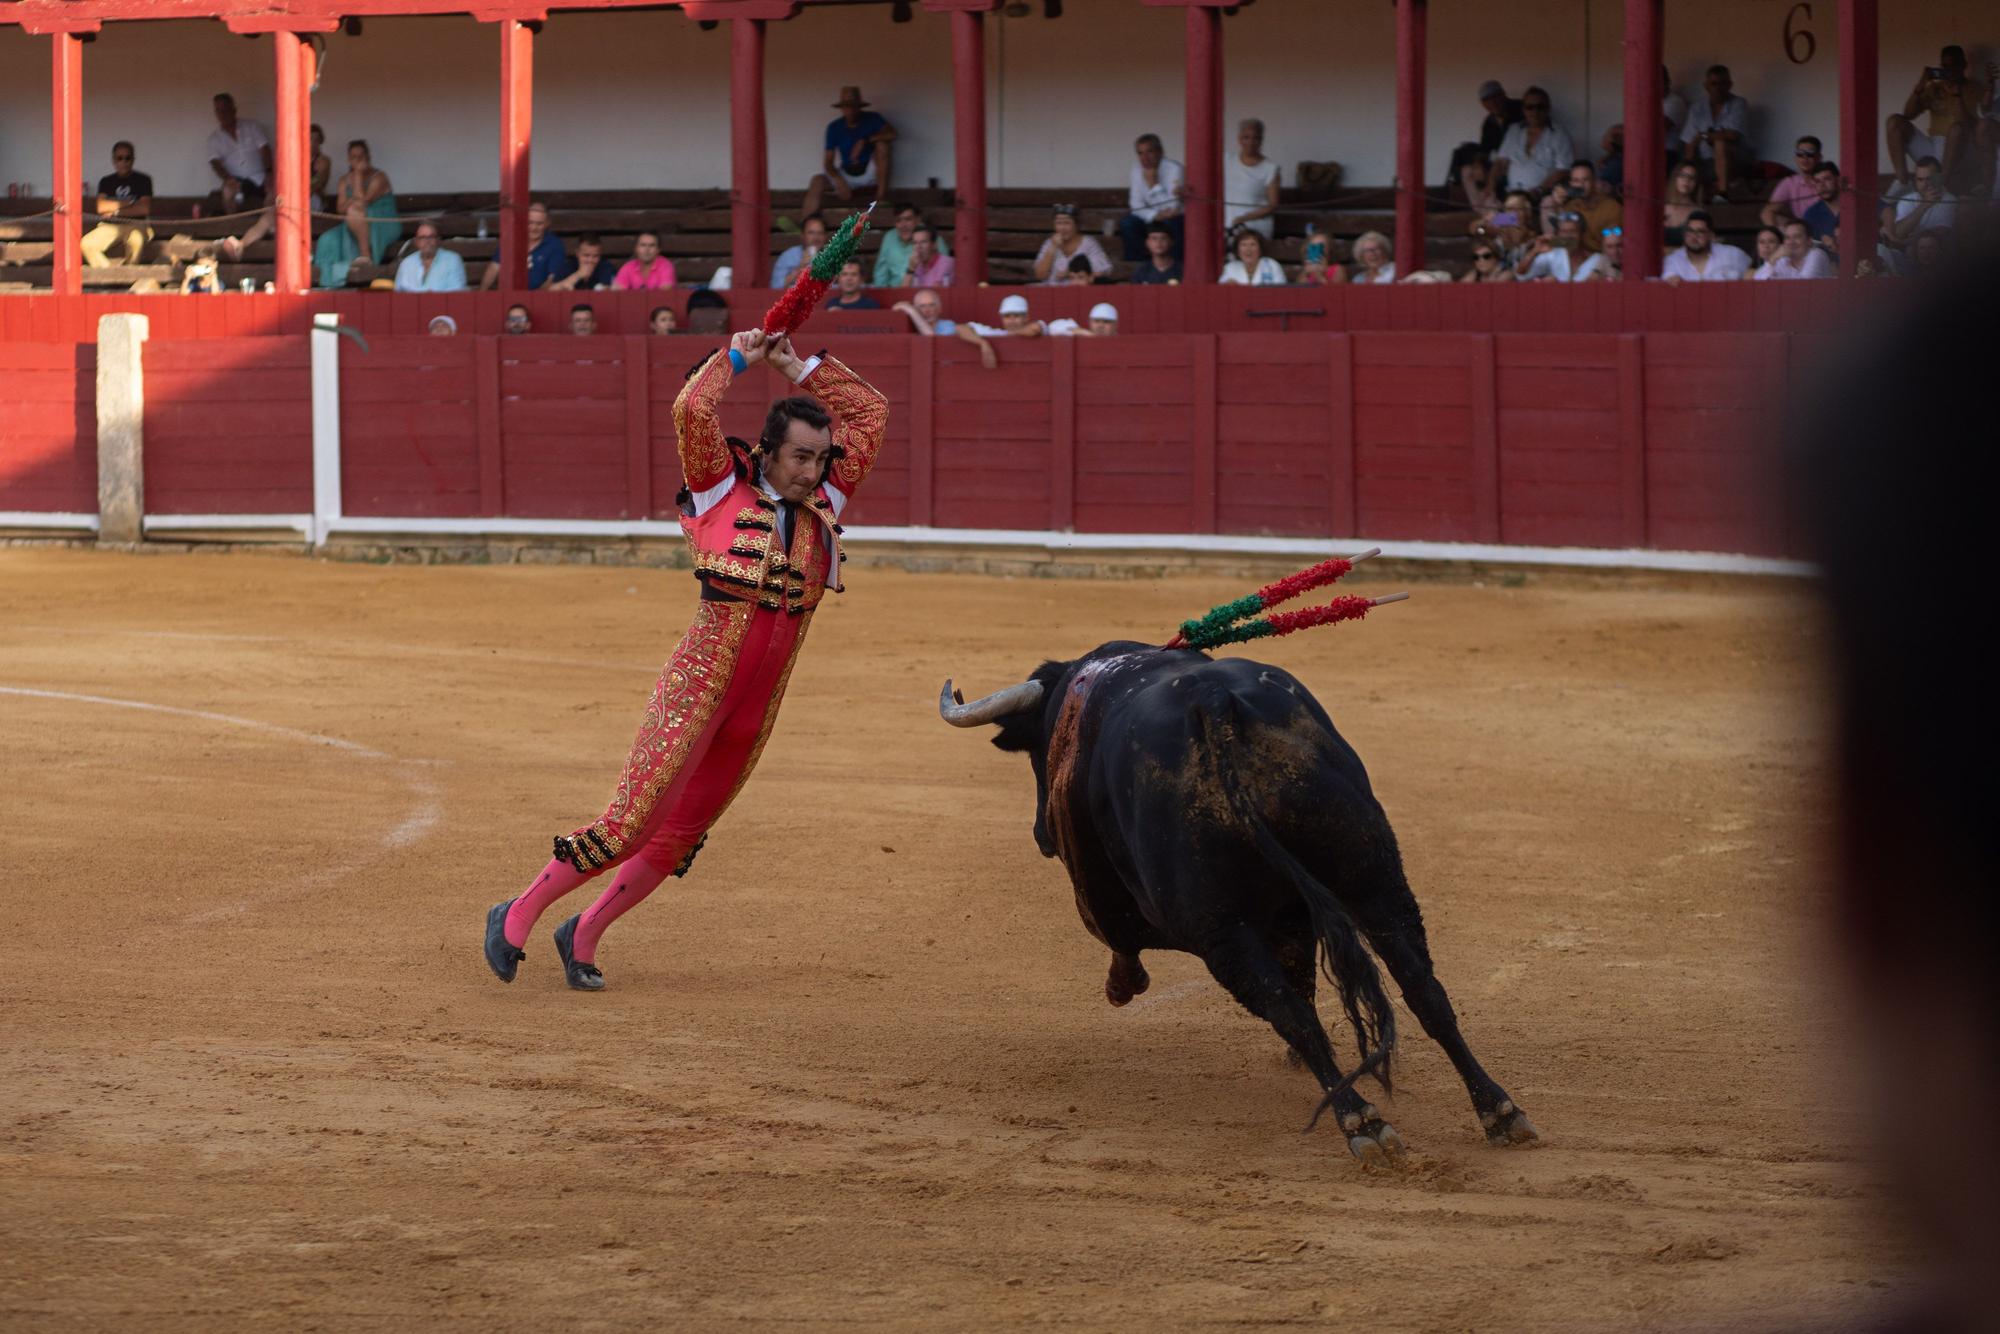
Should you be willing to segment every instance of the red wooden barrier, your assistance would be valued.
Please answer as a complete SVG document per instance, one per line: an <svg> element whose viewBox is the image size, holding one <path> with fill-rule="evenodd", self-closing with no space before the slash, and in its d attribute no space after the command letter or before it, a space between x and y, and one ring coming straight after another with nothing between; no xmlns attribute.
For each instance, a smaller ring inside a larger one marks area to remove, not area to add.
<svg viewBox="0 0 2000 1334"><path fill-rule="evenodd" d="M0 510L95 514L98 505L95 412L95 347L68 344L0 343Z"/></svg>
<svg viewBox="0 0 2000 1334"><path fill-rule="evenodd" d="M144 483L148 514L296 514L312 510L312 454L308 340L305 336L145 343Z"/></svg>

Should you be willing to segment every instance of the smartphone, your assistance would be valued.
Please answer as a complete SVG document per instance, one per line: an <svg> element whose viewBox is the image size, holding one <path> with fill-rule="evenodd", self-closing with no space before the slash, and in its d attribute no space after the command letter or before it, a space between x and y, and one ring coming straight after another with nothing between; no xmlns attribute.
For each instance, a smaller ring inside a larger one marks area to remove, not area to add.
<svg viewBox="0 0 2000 1334"><path fill-rule="evenodd" d="M1935 81L1942 81L1945 77L1945 70L1941 67L1927 67L1925 72L1927 79Z"/></svg>
<svg viewBox="0 0 2000 1334"><path fill-rule="evenodd" d="M1519 225L1519 220L1517 214L1511 211L1502 211L1494 214L1490 221L1493 227L1513 227Z"/></svg>
<svg viewBox="0 0 2000 1334"><path fill-rule="evenodd" d="M1326 255L1326 247L1324 241L1315 241L1308 244L1305 250L1305 263L1319 263L1324 262Z"/></svg>

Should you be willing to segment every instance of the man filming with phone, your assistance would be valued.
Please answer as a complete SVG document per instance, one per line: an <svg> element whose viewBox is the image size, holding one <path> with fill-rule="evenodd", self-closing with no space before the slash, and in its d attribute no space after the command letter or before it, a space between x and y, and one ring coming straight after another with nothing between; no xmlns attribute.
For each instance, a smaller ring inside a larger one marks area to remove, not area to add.
<svg viewBox="0 0 2000 1334"><path fill-rule="evenodd" d="M1986 90L1980 81L1968 76L1965 49L1955 44L1942 47L1938 64L1923 70L1900 113L1887 117L1886 134L1890 164L1898 191L1909 189L1916 163L1927 156L1941 162L1946 181L1954 180L1974 135ZM1916 117L1928 113L1928 132L1917 128Z"/></svg>

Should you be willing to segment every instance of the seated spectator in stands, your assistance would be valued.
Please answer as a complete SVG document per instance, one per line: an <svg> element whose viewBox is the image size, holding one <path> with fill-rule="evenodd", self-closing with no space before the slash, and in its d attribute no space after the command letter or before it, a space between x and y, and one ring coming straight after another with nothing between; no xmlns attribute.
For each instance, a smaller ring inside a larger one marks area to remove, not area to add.
<svg viewBox="0 0 2000 1334"><path fill-rule="evenodd" d="M1568 176L1569 209L1579 215L1582 221L1582 245L1585 250L1593 252L1601 249L1600 238L1604 230L1611 227L1622 227L1622 203L1602 188L1594 166L1589 162L1580 160L1573 165Z"/></svg>
<svg viewBox="0 0 2000 1334"><path fill-rule="evenodd" d="M1073 319L1061 318L1049 322L1045 331L1052 336L1113 336L1117 333L1119 317L1116 307L1107 302L1099 302L1092 307L1088 315L1088 324L1084 325Z"/></svg>
<svg viewBox="0 0 2000 1334"><path fill-rule="evenodd" d="M1704 210L1692 213L1683 226L1683 246L1668 255L1663 266L1663 279L1671 286L1687 282L1739 281L1750 269L1749 255L1739 248L1716 240L1712 218Z"/></svg>
<svg viewBox="0 0 2000 1334"><path fill-rule="evenodd" d="M332 162L330 156L324 152L325 132L321 126L316 123L310 125L309 134L310 191L309 206L313 212L325 212L327 203L327 192L331 179Z"/></svg>
<svg viewBox="0 0 2000 1334"><path fill-rule="evenodd" d="M509 307L506 312L503 327L505 333L512 335L528 334L532 332L532 315L526 306L517 303Z"/></svg>
<svg viewBox="0 0 2000 1334"><path fill-rule="evenodd" d="M927 336L950 336L955 334L957 327L954 322L943 317L943 304L941 295L937 290L926 287L915 292L910 300L896 302L891 309L905 314L915 332Z"/></svg>
<svg viewBox="0 0 2000 1334"><path fill-rule="evenodd" d="M1781 227L1766 225L1760 227L1756 234L1753 255L1755 266L1745 277L1752 281L1766 281L1776 276L1775 262L1783 252L1784 236Z"/></svg>
<svg viewBox="0 0 2000 1334"><path fill-rule="evenodd" d="M826 243L828 230L825 219L816 213L808 213L801 224L802 240L782 252L772 268L771 283L772 287L783 289L791 284L800 268L810 263L812 259Z"/></svg>
<svg viewBox="0 0 2000 1334"><path fill-rule="evenodd" d="M1756 161L1747 140L1748 112L1746 99L1732 93L1733 83L1727 65L1710 65L1704 76L1705 95L1691 106L1681 137L1685 159L1696 163L1713 184L1711 203L1727 203L1731 183Z"/></svg>
<svg viewBox="0 0 2000 1334"><path fill-rule="evenodd" d="M1824 249L1815 246L1808 225L1795 218L1784 225L1782 249L1777 259L1772 263L1770 277L1776 280L1829 279L1837 276L1835 265Z"/></svg>
<svg viewBox="0 0 2000 1334"><path fill-rule="evenodd" d="M864 290L864 278L861 261L851 258L842 267L837 277L835 287L825 303L828 308L846 310L877 310L881 308L879 303Z"/></svg>
<svg viewBox="0 0 2000 1334"><path fill-rule="evenodd" d="M1596 164L1597 176L1603 187L1614 196L1622 194L1623 178L1623 122L1611 125L1604 133L1600 140L1601 155Z"/></svg>
<svg viewBox="0 0 2000 1334"><path fill-rule="evenodd" d="M955 325L956 335L959 339L976 345L980 350L982 365L988 370L997 369L998 359L990 339L1006 336L1028 338L1043 336L1047 326L1031 317L1027 299L1018 293L1003 298L1000 307L1001 328L970 321Z"/></svg>
<svg viewBox="0 0 2000 1334"><path fill-rule="evenodd" d="M350 140L347 152L349 168L339 182L334 211L344 216L344 225L336 225L320 235L313 253L321 287L341 287L348 282L351 270L359 267L364 275L382 261L389 248L402 233L402 224L394 219L398 208L389 176L373 164L366 140Z"/></svg>
<svg viewBox="0 0 2000 1334"><path fill-rule="evenodd" d="M1949 231L1955 224L1957 198L1945 189L1946 171L1938 158L1926 156L1916 164L1913 185L1884 199L1880 220L1878 255L1895 273L1906 274L1910 268L1906 251L1915 236L1924 231Z"/></svg>
<svg viewBox="0 0 2000 1334"><path fill-rule="evenodd" d="M1511 191L1505 198L1505 207L1488 217L1475 220L1469 229L1475 240L1491 241L1501 252L1502 263L1510 268L1517 262L1527 246L1540 234L1534 206L1525 191Z"/></svg>
<svg viewBox="0 0 2000 1334"><path fill-rule="evenodd" d="M1602 249L1586 263L1577 281L1622 281L1622 228L1608 228L1601 237Z"/></svg>
<svg viewBox="0 0 2000 1334"><path fill-rule="evenodd" d="M1279 262L1263 253L1264 236L1247 225L1236 232L1231 243L1232 258L1225 264L1217 280L1219 284L1236 285L1285 286L1287 281Z"/></svg>
<svg viewBox="0 0 2000 1334"><path fill-rule="evenodd" d="M1129 281L1136 284L1154 284L1161 285L1178 284L1182 277L1182 264L1175 254L1175 237L1165 224L1157 223L1149 227L1145 240L1147 256L1135 267Z"/></svg>
<svg viewBox="0 0 2000 1334"><path fill-rule="evenodd" d="M105 219L81 237L81 252L86 266L97 268L138 264L144 247L152 238L151 229L136 220L150 217L154 185L149 175L135 171L136 151L131 142L121 140L112 147L113 173L100 178L94 208L99 217Z"/></svg>
<svg viewBox="0 0 2000 1334"><path fill-rule="evenodd" d="M1476 164L1488 166L1510 127L1523 121L1520 100L1508 98L1499 80L1488 79L1478 88L1477 99L1486 112L1476 140L1463 143L1456 148L1448 166L1446 190L1457 187L1463 191L1469 204L1477 205L1472 183L1466 177L1466 169Z"/></svg>
<svg viewBox="0 0 2000 1334"><path fill-rule="evenodd" d="M1497 181L1489 161L1483 157L1472 160L1460 169L1457 185L1466 196L1468 204L1480 218L1487 218L1504 207L1501 198L1496 191Z"/></svg>
<svg viewBox="0 0 2000 1334"><path fill-rule="evenodd" d="M1938 65L1924 68L1899 114L1888 116L1886 125L1889 165L1898 190L1907 190L1921 158L1934 158L1941 163L1947 179L1954 178L1967 148L1971 146L1983 107L1989 103L1992 89L1967 76L1967 60L1963 48L1955 44L1942 47ZM1928 132L1916 128L1916 117L1928 113Z"/></svg>
<svg viewBox="0 0 2000 1334"><path fill-rule="evenodd" d="M1583 244L1584 223L1580 214L1572 211L1563 213L1557 218L1557 235L1536 237L1516 267L1517 277L1525 281L1572 282L1585 278L1582 268L1588 255Z"/></svg>
<svg viewBox="0 0 2000 1334"><path fill-rule="evenodd" d="M1471 254L1472 258L1471 266L1459 280L1463 283L1486 283L1509 282L1516 280L1513 267L1504 262L1504 258L1496 242L1489 239L1479 239L1474 241Z"/></svg>
<svg viewBox="0 0 2000 1334"><path fill-rule="evenodd" d="M1564 176L1577 159L1569 135L1560 127L1552 124L1550 94L1533 85L1524 91L1521 104L1525 122L1509 128L1494 158L1494 173L1506 190L1525 189L1534 194L1542 193Z"/></svg>
<svg viewBox="0 0 2000 1334"><path fill-rule="evenodd" d="M613 282L613 287L622 291L671 289L676 283L675 267L671 261L662 256L659 237L656 232L645 231L635 237L633 257L620 267Z"/></svg>
<svg viewBox="0 0 2000 1334"><path fill-rule="evenodd" d="M1332 282L1344 282L1344 272L1337 277L1329 276L1339 271L1339 266L1333 262L1331 237L1321 224L1309 224L1297 280L1300 285L1322 285Z"/></svg>
<svg viewBox="0 0 2000 1334"><path fill-rule="evenodd" d="M677 330L677 318L673 308L664 305L653 308L648 317L648 329L650 334L663 336L675 334Z"/></svg>
<svg viewBox="0 0 2000 1334"><path fill-rule="evenodd" d="M575 267L568 255L560 237L549 230L549 215L545 204L531 202L526 215L526 236L528 251L527 290L540 290L569 275ZM482 291L497 288L506 256L503 248L488 266L480 285Z"/></svg>
<svg viewBox="0 0 2000 1334"><path fill-rule="evenodd" d="M1760 215L1760 222L1766 227L1781 227L1785 221L1801 217L1818 195L1811 175L1821 161L1821 141L1815 136L1805 135L1796 140L1794 154L1796 171L1779 181Z"/></svg>
<svg viewBox="0 0 2000 1334"><path fill-rule="evenodd" d="M951 285L955 276L955 259L939 251L943 241L935 229L927 225L922 225L913 230L909 260L905 270L904 285L931 287L942 287Z"/></svg>
<svg viewBox="0 0 2000 1334"><path fill-rule="evenodd" d="M822 171L814 177L807 190L802 211L809 216L819 211L824 193L831 189L842 203L885 196L889 188L892 146L898 133L881 114L870 111L857 86L845 86L834 106L843 114L829 123L825 132Z"/></svg>
<svg viewBox="0 0 2000 1334"><path fill-rule="evenodd" d="M1699 188L1700 181L1698 168L1691 162L1683 162L1670 173L1662 207L1663 245L1670 247L1679 245L1681 241L1681 230L1689 216L1700 209Z"/></svg>
<svg viewBox="0 0 2000 1334"><path fill-rule="evenodd" d="M547 285L548 290L569 291L607 289L613 288L619 271L617 264L604 257L602 239L594 234L579 235L573 269L566 276L550 281Z"/></svg>
<svg viewBox="0 0 2000 1334"><path fill-rule="evenodd" d="M1184 189L1184 169L1179 162L1165 158L1162 141L1156 133L1142 134L1135 143L1136 160L1131 170L1128 197L1128 212L1119 223L1125 261L1138 262L1146 258L1145 238L1156 223L1168 228L1173 240L1173 252L1177 259L1182 253L1184 218L1180 207Z"/></svg>
<svg viewBox="0 0 2000 1334"><path fill-rule="evenodd" d="M903 204L894 209L895 226L882 235L873 271L872 285L878 287L895 287L911 285L907 276L914 233L925 225L920 211L915 205ZM934 253L949 253L948 243L933 230Z"/></svg>
<svg viewBox="0 0 2000 1334"><path fill-rule="evenodd" d="M577 304L570 310L569 325L571 334L582 336L594 335L597 331L597 318L593 307L588 304Z"/></svg>
<svg viewBox="0 0 2000 1334"><path fill-rule="evenodd" d="M1112 263L1095 237L1084 235L1079 229L1077 205L1060 203L1053 210L1053 234L1043 242L1034 262L1033 272L1037 281L1053 285L1089 283L1111 271ZM1081 268L1073 262L1080 258L1087 262Z"/></svg>
<svg viewBox="0 0 2000 1334"><path fill-rule="evenodd" d="M441 246L441 234L435 222L427 220L418 224L415 236L415 249L403 258L396 271L394 282L395 290L407 292L423 291L436 292L465 291L467 284L463 260L456 252Z"/></svg>
<svg viewBox="0 0 2000 1334"><path fill-rule="evenodd" d="M1816 242L1834 243L1837 238L1840 200L1841 176L1838 165L1823 161L1813 170L1812 177L1817 198L1800 217L1806 222Z"/></svg>
<svg viewBox="0 0 2000 1334"><path fill-rule="evenodd" d="M1906 274L1920 279L1934 277L1945 263L1950 233L1934 229L1929 229L1919 233L1909 248L1909 267Z"/></svg>
<svg viewBox="0 0 2000 1334"><path fill-rule="evenodd" d="M1662 95L1663 142L1665 146L1667 166L1670 172L1677 164L1681 156L1681 136L1689 114L1689 101L1674 88L1670 70L1663 63L1660 74L1660 84Z"/></svg>
<svg viewBox="0 0 2000 1334"><path fill-rule="evenodd" d="M1277 163L1264 157L1262 150L1265 128L1261 119L1249 118L1239 122L1236 153L1225 156L1223 222L1225 233L1232 232L1240 226L1249 227L1267 240L1274 236L1276 210L1280 207L1281 171Z"/></svg>
<svg viewBox="0 0 2000 1334"><path fill-rule="evenodd" d="M263 127L254 121L239 120L233 96L226 92L213 97L213 110L219 127L208 136L207 149L210 165L220 183L215 196L222 212L228 214L260 209L266 201L268 184L273 168L271 141Z"/></svg>
<svg viewBox="0 0 2000 1334"><path fill-rule="evenodd" d="M430 320L427 327L428 334L432 336L455 336L458 331L455 319L451 315L439 314Z"/></svg>
<svg viewBox="0 0 2000 1334"><path fill-rule="evenodd" d="M1349 281L1361 284L1375 284L1392 283L1396 280L1396 267L1389 238L1381 232L1372 230L1363 233L1354 241L1353 254L1356 263Z"/></svg>

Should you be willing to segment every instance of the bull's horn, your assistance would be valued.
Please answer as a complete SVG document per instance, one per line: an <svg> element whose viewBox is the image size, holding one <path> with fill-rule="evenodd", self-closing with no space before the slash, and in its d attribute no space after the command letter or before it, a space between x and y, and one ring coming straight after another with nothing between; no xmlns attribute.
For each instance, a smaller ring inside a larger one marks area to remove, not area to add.
<svg viewBox="0 0 2000 1334"><path fill-rule="evenodd" d="M943 720L957 727L973 727L1034 708L1043 696L1043 685L1037 681L1026 681L969 703L954 689L952 681L948 678L942 688L939 703L940 714Z"/></svg>

